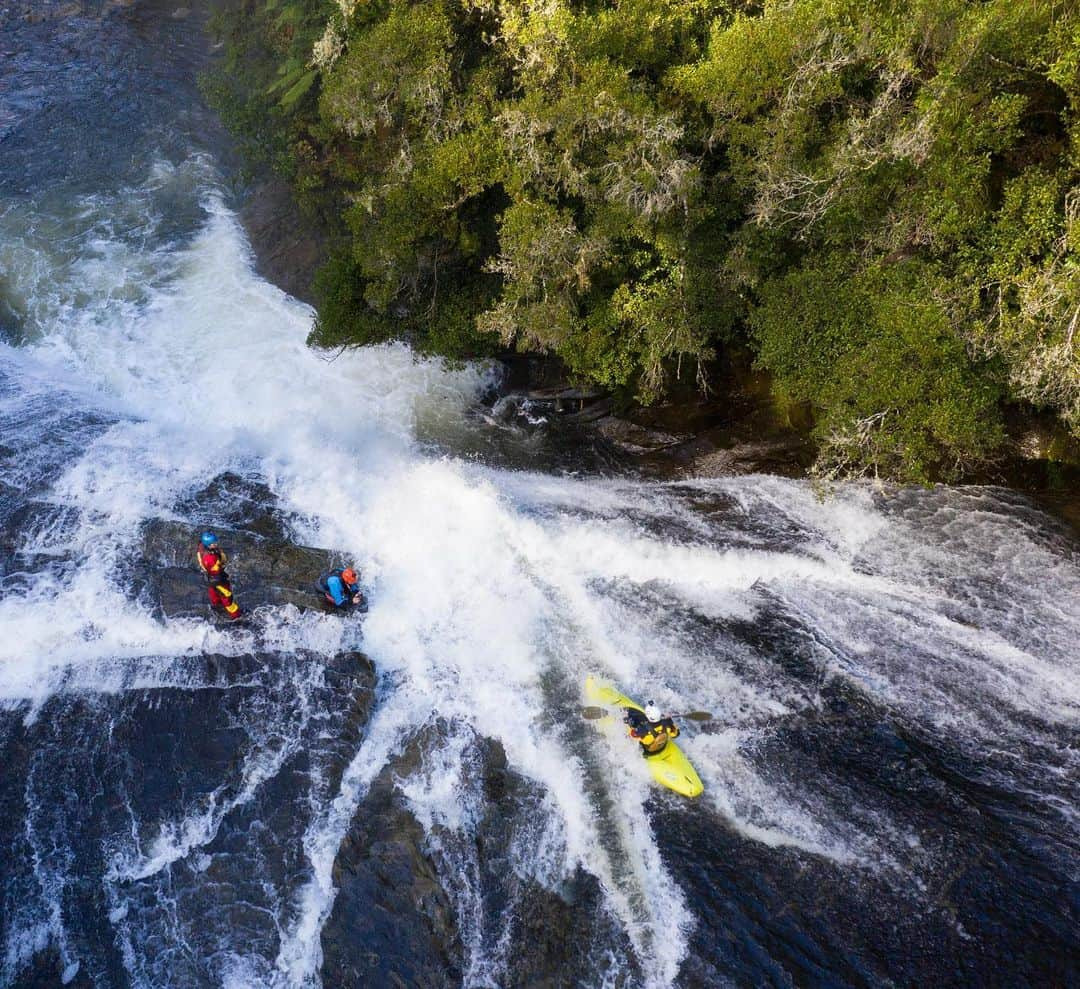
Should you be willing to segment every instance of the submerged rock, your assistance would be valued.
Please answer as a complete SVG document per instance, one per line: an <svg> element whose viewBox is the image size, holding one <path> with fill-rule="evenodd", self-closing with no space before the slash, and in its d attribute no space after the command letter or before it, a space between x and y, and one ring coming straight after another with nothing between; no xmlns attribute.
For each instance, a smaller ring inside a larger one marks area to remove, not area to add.
<svg viewBox="0 0 1080 989"><path fill-rule="evenodd" d="M0 572L36 571L51 565L62 566L70 561L71 555L65 534L76 524L79 512L71 507L34 501L21 504L0 522Z"/></svg>
<svg viewBox="0 0 1080 989"><path fill-rule="evenodd" d="M51 987L63 986L67 989L93 989L95 984L93 979L77 961L65 964L57 948L50 947L33 956L26 968L21 970L10 985L10 989L45 989Z"/></svg>
<svg viewBox="0 0 1080 989"><path fill-rule="evenodd" d="M341 774L360 743L374 700L375 671L362 655L346 652L330 658L302 652L176 658L161 675L175 684L103 693L55 694L32 719L19 710L0 711L0 847L5 848L5 919L14 938L34 933L37 943L20 942L20 954L0 965L0 983L22 987L128 985L132 978L123 943L139 942L142 982L160 985L220 985L225 980L215 961L235 940L273 952L278 930L267 922L282 896L302 881L307 866L302 837L318 802L337 789ZM57 896L63 919L63 952L57 950L56 930L44 930Z"/></svg>

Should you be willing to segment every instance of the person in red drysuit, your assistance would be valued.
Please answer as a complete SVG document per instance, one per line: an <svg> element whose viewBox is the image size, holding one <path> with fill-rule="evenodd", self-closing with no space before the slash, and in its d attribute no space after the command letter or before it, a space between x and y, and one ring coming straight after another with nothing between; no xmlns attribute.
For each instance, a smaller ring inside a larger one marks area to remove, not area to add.
<svg viewBox="0 0 1080 989"><path fill-rule="evenodd" d="M216 535L211 532L204 532L200 539L200 544L197 550L197 561L200 569L208 579L208 595L212 608L221 608L231 620L239 619L241 612L232 591L230 578L225 570L227 557L218 544Z"/></svg>

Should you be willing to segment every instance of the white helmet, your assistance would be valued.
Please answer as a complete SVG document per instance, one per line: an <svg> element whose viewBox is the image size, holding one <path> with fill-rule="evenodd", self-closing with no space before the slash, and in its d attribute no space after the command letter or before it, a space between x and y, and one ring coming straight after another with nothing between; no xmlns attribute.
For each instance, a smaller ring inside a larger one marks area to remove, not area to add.
<svg viewBox="0 0 1080 989"><path fill-rule="evenodd" d="M662 715L661 709L654 704L651 700L645 706L644 711L645 717L651 722L657 722L661 719Z"/></svg>

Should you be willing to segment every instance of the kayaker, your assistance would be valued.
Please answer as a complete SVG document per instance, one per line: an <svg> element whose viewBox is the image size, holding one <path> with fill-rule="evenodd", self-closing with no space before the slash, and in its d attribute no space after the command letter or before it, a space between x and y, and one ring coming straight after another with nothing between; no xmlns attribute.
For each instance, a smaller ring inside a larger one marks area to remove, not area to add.
<svg viewBox="0 0 1080 989"><path fill-rule="evenodd" d="M359 585L359 578L357 573L351 566L346 568L329 570L320 575L316 583L316 587L322 594L325 600L337 608L347 608L351 606L363 606L364 600Z"/></svg>
<svg viewBox="0 0 1080 989"><path fill-rule="evenodd" d="M234 597L230 579L225 569L227 561L226 555L219 545L216 535L211 531L202 532L196 556L198 566L208 580L208 595L211 607L223 610L230 620L237 620L241 614L240 608Z"/></svg>
<svg viewBox="0 0 1080 989"><path fill-rule="evenodd" d="M672 719L663 715L659 707L649 700L643 711L633 708L627 708L624 720L628 727L630 736L638 740L642 748L643 755L647 757L656 755L663 751L670 740L679 736L679 730Z"/></svg>

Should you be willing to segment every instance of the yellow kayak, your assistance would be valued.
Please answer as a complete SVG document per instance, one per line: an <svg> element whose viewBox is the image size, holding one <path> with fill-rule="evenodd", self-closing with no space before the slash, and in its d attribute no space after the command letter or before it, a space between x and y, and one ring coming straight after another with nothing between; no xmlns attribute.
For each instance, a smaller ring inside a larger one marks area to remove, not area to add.
<svg viewBox="0 0 1080 989"><path fill-rule="evenodd" d="M661 752L645 759L655 780L662 785L684 796L695 797L703 793L703 785L692 764L674 741L669 741ZM585 693L589 700L601 705L643 711L644 707L610 686L601 685L591 675L585 682Z"/></svg>

